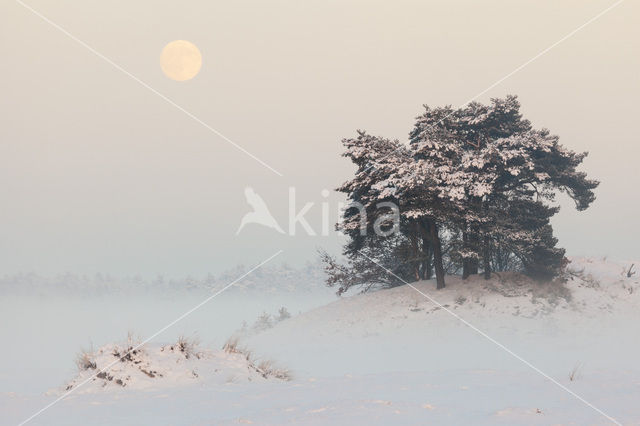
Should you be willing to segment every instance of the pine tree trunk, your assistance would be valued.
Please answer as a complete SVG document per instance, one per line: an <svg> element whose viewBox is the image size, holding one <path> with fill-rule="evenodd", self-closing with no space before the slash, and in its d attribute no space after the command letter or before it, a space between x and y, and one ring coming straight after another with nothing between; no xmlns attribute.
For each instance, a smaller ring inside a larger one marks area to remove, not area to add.
<svg viewBox="0 0 640 426"><path fill-rule="evenodd" d="M464 280L468 278L470 274L470 264L469 259L465 258L463 258L463 266L462 279ZM463 232L463 247L465 250L468 249L468 234L465 230L465 232Z"/></svg>
<svg viewBox="0 0 640 426"><path fill-rule="evenodd" d="M433 252L433 246L431 237L430 232L430 227L428 219L427 221L424 221L416 223L416 227L422 238L422 253L423 259L421 266L422 279L431 279L433 274L432 262Z"/></svg>
<svg viewBox="0 0 640 426"><path fill-rule="evenodd" d="M412 248L412 256L415 260L419 257L419 252L417 240L418 236L413 235L409 237ZM421 279L421 273L420 268L421 262L417 260L412 261L413 267L415 280L418 281Z"/></svg>
<svg viewBox="0 0 640 426"><path fill-rule="evenodd" d="M483 254L484 262L484 279L488 281L491 277L491 265L490 261L491 257L490 246L490 240L488 235L484 235L484 240Z"/></svg>
<svg viewBox="0 0 640 426"><path fill-rule="evenodd" d="M436 277L437 289L441 289L445 287L445 283L443 263L442 255L440 238L439 238L437 226L434 220L429 220L429 228L433 251L434 261L434 266Z"/></svg>
<svg viewBox="0 0 640 426"><path fill-rule="evenodd" d="M432 249L430 240L424 236L422 237L423 244L423 253L426 257L423 261L423 279L427 280L431 279L433 274L432 265Z"/></svg>
<svg viewBox="0 0 640 426"><path fill-rule="evenodd" d="M474 252L478 253L479 245L479 239L480 241L479 235L477 229L472 229L469 238L469 244L471 248ZM469 260L470 264L470 268L469 273L472 274L478 274L479 266L479 262L478 258L474 258Z"/></svg>
<svg viewBox="0 0 640 426"><path fill-rule="evenodd" d="M465 280L470 276L470 264L468 260L466 259L464 260L463 261L463 268L462 279Z"/></svg>
<svg viewBox="0 0 640 426"><path fill-rule="evenodd" d="M463 233L463 246L466 252L477 252L479 239L477 231L472 228L470 231ZM479 263L477 258L465 258L463 261L463 273L462 278L467 279L471 275L478 274Z"/></svg>

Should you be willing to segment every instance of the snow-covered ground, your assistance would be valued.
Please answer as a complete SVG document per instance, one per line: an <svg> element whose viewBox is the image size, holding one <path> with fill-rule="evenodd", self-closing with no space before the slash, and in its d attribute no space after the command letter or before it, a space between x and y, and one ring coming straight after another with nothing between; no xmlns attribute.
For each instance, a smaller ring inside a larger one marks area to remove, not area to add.
<svg viewBox="0 0 640 426"><path fill-rule="evenodd" d="M246 293L247 298L218 298L157 339L165 343L149 343L139 364L120 365L104 388L105 379L91 381L34 419L30 424L321 424L612 424L607 415L624 424L640 424L640 341L640 278L625 275L632 262L577 258L570 264L571 277L564 286L539 285L506 273L487 282L477 276L465 281L449 276L446 289L436 292L433 282L415 283L416 289L406 286L333 300L327 293L310 293L303 301L292 299L280 303L259 293ZM97 367L113 357L115 343L131 328L145 336L180 314L197 298L190 300L148 298L146 304L97 302L90 298L72 304L44 299L25 311L5 299L2 311L4 352L1 374L0 417L2 424L17 424L58 397L68 383L79 384L91 371L74 372L75 357L89 333L104 358ZM263 360L270 360L291 371L292 381L263 378L251 368ZM171 349L177 335L191 335L195 330L202 343L196 351L201 356L187 359L181 351ZM235 332L240 345L251 349L255 363L246 365L241 356L220 351L223 342ZM293 316L258 328L250 325L263 311L276 315L278 306L286 306ZM163 377L151 377L140 370L140 364L159 372ZM111 384L122 377L135 377L127 387ZM532 366L558 382L553 383ZM240 331L242 320L250 324ZM443 305L437 307L426 295ZM33 320L48 315L49 319Z"/></svg>
<svg viewBox="0 0 640 426"><path fill-rule="evenodd" d="M163 345L139 342L130 337L125 344L108 344L92 352L84 352L79 355L76 361L79 371L77 376L61 388L52 390L47 394L64 396L73 390L79 393L100 393L108 391L119 391L125 388L136 390L155 390L165 388L175 388L204 382L210 385L245 382L257 382L269 380L291 380L288 371L277 367L269 360L254 360L251 353L239 347L232 341L222 349L214 351L200 348L195 340L181 337L175 342Z"/></svg>

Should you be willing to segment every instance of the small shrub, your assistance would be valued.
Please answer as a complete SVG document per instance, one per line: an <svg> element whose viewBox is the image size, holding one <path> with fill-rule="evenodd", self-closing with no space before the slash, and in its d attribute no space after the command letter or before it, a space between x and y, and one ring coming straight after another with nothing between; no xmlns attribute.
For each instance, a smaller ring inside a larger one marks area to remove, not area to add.
<svg viewBox="0 0 640 426"><path fill-rule="evenodd" d="M91 369L94 370L98 367L93 359L93 354L89 353L83 350L76 358L76 364L79 370L83 371Z"/></svg>
<svg viewBox="0 0 640 426"><path fill-rule="evenodd" d="M179 351L183 353L186 359L188 359L193 356L200 358L200 354L196 351L199 341L195 338L188 338L184 336L180 336L175 346Z"/></svg>
<svg viewBox="0 0 640 426"><path fill-rule="evenodd" d="M273 324L271 315L265 312L256 320L256 321L253 325L253 327L252 327L254 331L263 331L272 327L273 327Z"/></svg>
<svg viewBox="0 0 640 426"><path fill-rule="evenodd" d="M239 348L238 345L238 340L234 338L230 338L225 343L222 348L225 352L230 353L242 353Z"/></svg>
<svg viewBox="0 0 640 426"><path fill-rule="evenodd" d="M276 319L278 322L291 318L291 315L285 307L281 307L279 311L278 312L278 316Z"/></svg>
<svg viewBox="0 0 640 426"><path fill-rule="evenodd" d="M463 305L467 300L466 296L460 295L455 299L455 303L458 305Z"/></svg>

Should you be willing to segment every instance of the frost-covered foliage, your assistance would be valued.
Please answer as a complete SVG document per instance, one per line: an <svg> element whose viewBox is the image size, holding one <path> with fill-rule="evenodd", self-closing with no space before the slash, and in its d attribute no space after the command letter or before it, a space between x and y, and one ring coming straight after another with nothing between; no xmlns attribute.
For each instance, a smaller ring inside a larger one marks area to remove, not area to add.
<svg viewBox="0 0 640 426"><path fill-rule="evenodd" d="M0 276L0 289L3 293L34 294L49 296L75 294L84 296L110 294L134 293L151 294L164 293L207 292L220 289L247 272L251 268L240 265L216 275L208 274L202 277L170 278L161 275L150 279L139 276L127 277L116 277L109 274L82 275L71 273L66 273L49 277L31 273ZM227 293L247 293L256 292L276 295L293 293L300 294L327 293L324 286L325 276L322 265L317 261L298 267L283 265L266 265L256 270L232 286Z"/></svg>
<svg viewBox="0 0 640 426"><path fill-rule="evenodd" d="M423 260L419 258L411 258L412 254L407 238L403 235L395 235L385 238L366 238L362 245L348 254L350 261L348 265L341 264L326 252L321 250L319 254L325 265L327 272L327 285L338 287L338 296L344 293L351 287L360 286L363 292L373 288L384 287L394 287L402 284L401 278L405 280L411 279L412 269L412 264ZM387 270L393 272L388 274Z"/></svg>
<svg viewBox="0 0 640 426"><path fill-rule="evenodd" d="M278 317L277 315L276 319L278 322L281 321L291 318L291 314L289 312L285 307L281 307L278 312Z"/></svg>
<svg viewBox="0 0 640 426"><path fill-rule="evenodd" d="M272 315L264 311L253 323L250 328L247 323L243 321L242 327L234 333L234 337L245 336L262 332L273 327L279 323L292 317L286 307L281 307L278 311L277 315Z"/></svg>
<svg viewBox="0 0 640 426"><path fill-rule="evenodd" d="M438 289L444 287L444 271L462 271L463 279L482 270L488 280L492 271L519 269L537 279L550 279L557 275L565 264L563 249L557 247L549 219L560 209L553 204L557 192L564 192L572 198L578 210L585 210L595 199L593 191L599 184L577 169L587 154L574 152L562 146L558 138L545 129L537 130L520 114L520 104L514 96L493 100L488 106L474 102L462 108L425 106L425 112L417 118L408 145L359 132L356 138L344 140L345 154L357 167L355 176L337 189L363 208L347 207L338 228L350 238L343 252L349 263L343 265L323 254L329 285L338 285L340 293L355 285L394 285L399 282L430 278L435 271ZM385 210L378 208L381 202L391 202L398 206L401 218L399 233L384 236L372 231L375 224L384 221ZM390 276L377 263L392 271L397 276Z"/></svg>

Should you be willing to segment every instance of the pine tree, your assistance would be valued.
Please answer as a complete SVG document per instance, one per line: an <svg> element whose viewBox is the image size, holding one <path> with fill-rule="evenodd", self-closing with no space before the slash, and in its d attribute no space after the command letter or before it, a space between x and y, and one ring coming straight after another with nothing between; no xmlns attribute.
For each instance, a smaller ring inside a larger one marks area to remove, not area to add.
<svg viewBox="0 0 640 426"><path fill-rule="evenodd" d="M357 167L355 176L339 188L353 205L348 206L338 227L350 238L343 253L349 259L346 266L325 255L330 285L340 285L340 293L355 285L396 285L404 281L430 278L434 269L438 288L444 288L444 260L456 269L461 268L463 279L478 272L481 267L487 280L494 269L519 268L532 277L546 279L556 276L565 264L564 250L558 247L549 219L560 209L552 204L558 192L564 192L573 199L578 210L585 210L596 199L593 190L599 185L577 169L587 154L574 152L563 147L547 129L536 130L522 117L517 97L509 96L503 99L493 99L488 106L475 102L456 110L449 106L436 108L425 107L424 113L417 118L408 145L359 132L357 138L344 140L345 154ZM400 218L399 225L388 220L388 210L378 208L382 202L398 207ZM394 273L387 275L380 265ZM443 237L448 248L443 251Z"/></svg>
<svg viewBox="0 0 640 426"><path fill-rule="evenodd" d="M345 151L343 155L351 160L357 167L354 178L344 183L337 190L346 194L348 203L336 228L350 239L343 249L343 255L347 260L347 264L340 264L325 252L320 252L328 277L328 285L338 286L338 295L352 287L359 286L366 290L375 285L381 285L386 287L398 285L407 280L412 281L416 278L412 274L415 253L411 253L410 243L405 235L406 223L401 223L398 230L393 229L394 223L386 221L388 210L380 206L384 203L400 204L394 187L389 183L389 178L410 161L407 149L398 142L369 135L362 131L358 131L357 137L343 139ZM387 236L382 235L376 229L390 234Z"/></svg>

